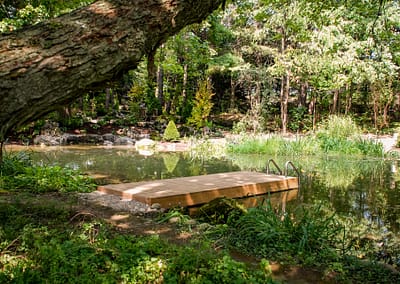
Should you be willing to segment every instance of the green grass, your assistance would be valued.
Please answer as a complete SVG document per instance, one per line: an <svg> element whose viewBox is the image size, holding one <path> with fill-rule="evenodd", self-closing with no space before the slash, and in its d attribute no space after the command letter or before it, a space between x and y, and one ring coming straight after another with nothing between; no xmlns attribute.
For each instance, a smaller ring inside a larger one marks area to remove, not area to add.
<svg viewBox="0 0 400 284"><path fill-rule="evenodd" d="M267 139L262 137L252 136L247 137L245 136L238 140L232 141L228 144L227 151L228 153L243 154L258 154L277 155L281 146L284 142L283 138L277 137L272 137Z"/></svg>
<svg viewBox="0 0 400 284"><path fill-rule="evenodd" d="M379 157L383 157L383 144L362 138L360 129L350 117L345 117L331 116L328 120L323 123L314 135L303 136L292 139L287 139L278 136L274 136L267 138L260 136L242 136L241 138L230 141L227 150L228 153L241 154L265 154L275 156L279 155L290 156L336 155L372 156Z"/></svg>

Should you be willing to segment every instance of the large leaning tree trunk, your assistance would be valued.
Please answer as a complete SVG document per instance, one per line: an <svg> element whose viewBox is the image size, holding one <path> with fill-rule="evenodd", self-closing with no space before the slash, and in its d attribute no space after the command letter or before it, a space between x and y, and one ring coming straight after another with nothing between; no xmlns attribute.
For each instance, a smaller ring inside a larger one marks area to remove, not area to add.
<svg viewBox="0 0 400 284"><path fill-rule="evenodd" d="M160 44L184 27L193 23L200 22L226 1L220 0L102 0L70 13L37 25L31 26L0 37L0 143L14 128L38 118L62 105L66 105L89 90L101 87L123 72L136 67L143 56L151 56Z"/></svg>

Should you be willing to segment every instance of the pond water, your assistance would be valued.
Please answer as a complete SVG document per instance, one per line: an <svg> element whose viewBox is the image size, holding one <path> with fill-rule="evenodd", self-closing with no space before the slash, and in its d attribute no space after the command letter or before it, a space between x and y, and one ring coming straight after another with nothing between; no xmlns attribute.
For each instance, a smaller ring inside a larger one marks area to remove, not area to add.
<svg viewBox="0 0 400 284"><path fill-rule="evenodd" d="M108 183L128 182L198 175L245 170L254 170L261 171L265 170L267 161L272 158L281 166L290 159L300 170L301 189L295 194L284 195L279 198L286 198L284 205L293 206L300 204L310 204L321 203L328 206L337 212L365 220L393 232L400 232L400 160L368 159L361 159L341 157L332 158L302 157L270 157L263 155L237 155L216 159L194 159L187 153L160 153L150 156L141 155L133 148L67 147L59 147L54 149L48 148L33 152L33 157L37 162L45 164L56 164L73 168L78 168L85 172L103 177L103 182Z"/></svg>

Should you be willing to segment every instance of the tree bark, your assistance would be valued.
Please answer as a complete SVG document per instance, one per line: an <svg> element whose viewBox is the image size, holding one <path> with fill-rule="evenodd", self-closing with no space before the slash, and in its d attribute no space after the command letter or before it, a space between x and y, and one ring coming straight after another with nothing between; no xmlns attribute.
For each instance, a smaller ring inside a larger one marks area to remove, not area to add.
<svg viewBox="0 0 400 284"><path fill-rule="evenodd" d="M303 82L301 83L300 84L300 91L298 97L298 106L301 107L306 107L307 99L307 93L308 83Z"/></svg>
<svg viewBox="0 0 400 284"><path fill-rule="evenodd" d="M286 134L287 133L288 119L288 105L290 86L290 77L289 72L285 72L287 73L281 78L281 91L280 95L281 99L280 103L281 105L281 114L282 134Z"/></svg>
<svg viewBox="0 0 400 284"><path fill-rule="evenodd" d="M0 39L0 141L4 141L12 129L36 119L53 110L60 105L65 105L84 94L85 92L99 87L104 88L106 84L124 72L137 66L142 57L150 54L171 35L175 34L185 26L193 23L200 22L225 1L218 0L100 0L88 6L57 18L4 35Z"/></svg>
<svg viewBox="0 0 400 284"><path fill-rule="evenodd" d="M164 73L163 68L160 61L160 63L158 66L157 72L156 97L158 98L162 111L166 110L165 109L164 102Z"/></svg>

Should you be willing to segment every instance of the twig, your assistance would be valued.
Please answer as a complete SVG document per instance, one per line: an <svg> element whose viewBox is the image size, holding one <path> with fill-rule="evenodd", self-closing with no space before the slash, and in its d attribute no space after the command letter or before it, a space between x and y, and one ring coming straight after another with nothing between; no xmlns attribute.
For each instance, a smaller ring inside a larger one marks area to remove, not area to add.
<svg viewBox="0 0 400 284"><path fill-rule="evenodd" d="M3 249L0 253L0 255L2 255L6 253L18 240L19 242L20 237L18 237L15 239Z"/></svg>
<svg viewBox="0 0 400 284"><path fill-rule="evenodd" d="M81 215L88 215L94 217L95 217L97 216L89 212L80 212L76 213L73 217L71 217L69 221L70 223L76 218Z"/></svg>

